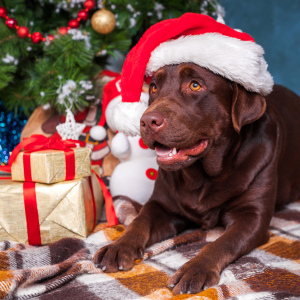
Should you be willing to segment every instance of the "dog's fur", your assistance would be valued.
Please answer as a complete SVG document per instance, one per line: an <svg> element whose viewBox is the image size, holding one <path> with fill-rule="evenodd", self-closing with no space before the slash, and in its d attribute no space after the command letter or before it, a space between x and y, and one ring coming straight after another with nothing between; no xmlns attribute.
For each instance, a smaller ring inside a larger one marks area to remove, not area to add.
<svg viewBox="0 0 300 300"><path fill-rule="evenodd" d="M99 250L93 259L105 272L115 272L119 270L127 270L133 267L134 260L141 257L145 248L153 244L176 234L185 229L195 225L207 229L219 225L225 226L226 230L223 236L203 248L199 254L180 268L168 283L174 294L200 292L205 286L209 287L218 283L220 273L228 264L257 247L267 242L269 238L268 227L275 208L280 208L285 204L297 200L300 195L300 136L298 132L300 127L300 97L283 87L275 85L272 93L266 97L247 91L241 86L192 63L183 63L176 65L163 67L156 72L150 85L150 95L149 106L141 119L141 135L145 143L152 149L160 145L182 149L188 153L179 159L174 158L168 159L158 157L159 170L153 194L136 219L132 222L123 236L113 243ZM207 141L200 153L193 154L189 149L200 141ZM191 82L198 82L201 87L197 92L190 88ZM158 90L152 89L153 84Z"/></svg>

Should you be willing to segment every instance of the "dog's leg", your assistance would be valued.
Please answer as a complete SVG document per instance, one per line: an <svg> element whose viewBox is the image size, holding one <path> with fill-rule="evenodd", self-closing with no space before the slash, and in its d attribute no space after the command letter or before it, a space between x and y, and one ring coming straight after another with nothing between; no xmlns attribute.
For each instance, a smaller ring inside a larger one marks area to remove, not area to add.
<svg viewBox="0 0 300 300"><path fill-rule="evenodd" d="M223 214L223 220L226 226L226 230L224 234L215 241L204 246L198 255L182 266L168 281L168 286L172 289L174 294L191 293L199 293L203 288L215 285L219 282L221 271L229 264L259 246L267 242L269 237L268 227L273 214L274 208L276 189L276 178L274 184L270 184L267 192L259 193L259 188L262 189L262 183L258 177L257 184L251 189L238 198L231 202L231 206Z"/></svg>
<svg viewBox="0 0 300 300"><path fill-rule="evenodd" d="M104 272L115 272L119 270L128 270L132 268L136 259L143 257L144 249L149 246L155 243L163 240L183 230L186 226L185 221L177 218L165 211L159 203L153 200L149 200L142 209L140 213L128 227L124 235L114 242L98 250L94 257L94 261Z"/></svg>

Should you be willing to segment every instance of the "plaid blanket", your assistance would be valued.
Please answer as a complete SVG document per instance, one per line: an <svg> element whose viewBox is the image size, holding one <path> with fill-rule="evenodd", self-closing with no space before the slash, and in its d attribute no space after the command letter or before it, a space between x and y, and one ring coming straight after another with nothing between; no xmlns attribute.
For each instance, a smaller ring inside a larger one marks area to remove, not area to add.
<svg viewBox="0 0 300 300"><path fill-rule="evenodd" d="M103 224L99 224L92 235L84 241L75 239L64 239L48 246L37 247L6 241L0 243L0 298L11 299L68 299L93 299L114 300L161 299L218 300L225 299L244 300L255 299L259 300L266 299L300 299L300 202L287 205L284 210L275 214L270 225L271 238L269 242L231 264L222 272L219 284L196 295L185 295L173 296L171 291L166 286L167 280L187 261L195 256L205 244L213 241L223 234L223 228L216 228L208 231L200 230L188 231L160 243L154 245L146 250L143 260L137 261L132 271L107 274L96 268L92 262L92 257L100 247L120 237L124 232L126 226L122 225L108 228ZM116 204L117 213L122 222L127 224L135 217L137 213L131 203L123 200L118 200Z"/></svg>

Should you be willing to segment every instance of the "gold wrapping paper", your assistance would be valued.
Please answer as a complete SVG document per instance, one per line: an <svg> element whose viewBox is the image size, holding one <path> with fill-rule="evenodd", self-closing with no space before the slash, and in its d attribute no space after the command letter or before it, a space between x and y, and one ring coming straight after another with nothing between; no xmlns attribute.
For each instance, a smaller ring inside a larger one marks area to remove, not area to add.
<svg viewBox="0 0 300 300"><path fill-rule="evenodd" d="M45 150L37 152L32 152L30 158L32 181L42 183L54 183L58 182L65 181L66 172L65 155L63 151L59 150ZM81 148L73 148L75 155L75 178L82 178L91 175L91 161L90 156L91 150L88 148L79 147ZM24 152L20 152L17 156L12 166L11 170L12 176L12 180L17 181L24 181L23 156Z"/></svg>
<svg viewBox="0 0 300 300"><path fill-rule="evenodd" d="M35 185L37 203L42 244L44 245L57 241L62 238L71 237L82 239L86 238L93 229L94 221L94 215L91 190L88 177L85 178L72 180L48 185L37 183ZM11 240L24 243L28 243L27 228L23 194L23 182L14 182L10 180L0 180L0 240ZM92 173L92 183L96 208L97 222L101 217L104 202L100 186L95 175Z"/></svg>

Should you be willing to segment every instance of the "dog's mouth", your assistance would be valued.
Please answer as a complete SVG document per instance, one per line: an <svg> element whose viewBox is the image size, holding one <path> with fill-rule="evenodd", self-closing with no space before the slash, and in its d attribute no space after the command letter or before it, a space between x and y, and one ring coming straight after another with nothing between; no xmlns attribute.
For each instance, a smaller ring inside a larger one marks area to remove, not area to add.
<svg viewBox="0 0 300 300"><path fill-rule="evenodd" d="M157 158L158 163L165 163L169 164L176 163L180 163L186 161L190 156L194 157L199 155L200 154L207 148L208 144L208 140L207 139L203 139L198 142L192 146L187 148L173 148L163 145L159 143L156 143L155 150L156 150Z"/></svg>

